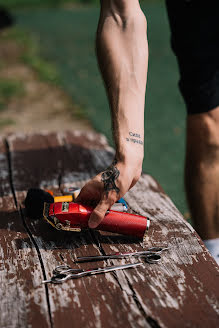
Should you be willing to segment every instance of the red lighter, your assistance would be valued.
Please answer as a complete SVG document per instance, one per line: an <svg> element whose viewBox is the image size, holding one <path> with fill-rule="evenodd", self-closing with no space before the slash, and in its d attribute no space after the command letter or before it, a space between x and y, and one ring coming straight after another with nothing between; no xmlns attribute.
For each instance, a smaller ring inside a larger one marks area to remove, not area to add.
<svg viewBox="0 0 219 328"><path fill-rule="evenodd" d="M93 210L93 208L76 203L72 202L57 202L55 203L44 203L44 208L43 215L44 219L54 227L59 230L71 231L75 231L80 232L84 228L88 228L88 220ZM150 219L142 216L121 212L110 210L108 210L104 218L101 222L97 228L99 230L111 232L143 238L146 234L149 228L150 224Z"/></svg>

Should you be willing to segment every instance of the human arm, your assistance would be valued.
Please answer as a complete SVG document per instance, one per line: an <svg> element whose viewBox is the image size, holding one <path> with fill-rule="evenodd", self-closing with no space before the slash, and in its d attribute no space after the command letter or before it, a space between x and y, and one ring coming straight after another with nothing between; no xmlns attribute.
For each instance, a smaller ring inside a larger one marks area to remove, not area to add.
<svg viewBox="0 0 219 328"><path fill-rule="evenodd" d="M110 106L112 119L113 133L116 151L115 160L110 169L106 169L105 174L102 172L87 183L82 189L77 201L86 203L90 201L94 202L96 206L89 220L89 227L94 228L100 223L108 209L131 188L132 188L139 178L141 173L144 154L144 111L148 56L148 49L146 29L146 19L140 8L139 0L102 0L100 17L97 31L96 44L98 62L105 86ZM106 175L111 178L103 180Z"/></svg>

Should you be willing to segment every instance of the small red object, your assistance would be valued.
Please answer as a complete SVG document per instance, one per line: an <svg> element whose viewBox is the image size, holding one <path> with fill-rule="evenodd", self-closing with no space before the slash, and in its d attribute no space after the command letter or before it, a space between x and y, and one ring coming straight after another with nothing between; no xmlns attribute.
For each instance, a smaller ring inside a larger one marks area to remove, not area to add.
<svg viewBox="0 0 219 328"><path fill-rule="evenodd" d="M44 210L44 218L51 224L56 228L60 230L75 231L79 231L84 228L88 228L88 220L94 208L87 206L72 202L58 202L50 204L45 203ZM128 213L121 212L110 210L108 210L104 218L101 222L96 229L111 232L143 238L149 229L150 221L148 218L141 216Z"/></svg>

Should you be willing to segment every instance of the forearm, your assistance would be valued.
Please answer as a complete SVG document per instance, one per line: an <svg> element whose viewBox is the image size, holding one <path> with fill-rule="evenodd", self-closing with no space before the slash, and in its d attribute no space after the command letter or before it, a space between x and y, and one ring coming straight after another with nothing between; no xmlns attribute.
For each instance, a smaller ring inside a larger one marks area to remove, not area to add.
<svg viewBox="0 0 219 328"><path fill-rule="evenodd" d="M146 19L140 8L139 3L133 0L133 7L122 16L120 11L117 7L112 5L115 1L109 1L108 4L102 7L97 34L97 56L101 72L104 80L112 114L113 132L115 142L117 159L126 162L135 159L142 163L144 151L144 115L145 95L147 72L148 54L148 50L146 30Z"/></svg>

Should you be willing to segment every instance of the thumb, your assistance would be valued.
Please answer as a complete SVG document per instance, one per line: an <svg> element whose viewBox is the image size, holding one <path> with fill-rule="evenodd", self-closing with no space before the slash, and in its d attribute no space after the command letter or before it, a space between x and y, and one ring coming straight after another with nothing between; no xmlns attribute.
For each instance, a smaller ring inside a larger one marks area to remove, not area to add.
<svg viewBox="0 0 219 328"><path fill-rule="evenodd" d="M108 204L105 202L101 201L96 207L93 211L89 219L88 224L90 228L96 228L100 223L103 219L106 213L106 212L109 208L109 204Z"/></svg>
<svg viewBox="0 0 219 328"><path fill-rule="evenodd" d="M77 196L74 201L76 203L80 203L82 200L83 198L81 190L78 196L77 194Z"/></svg>

